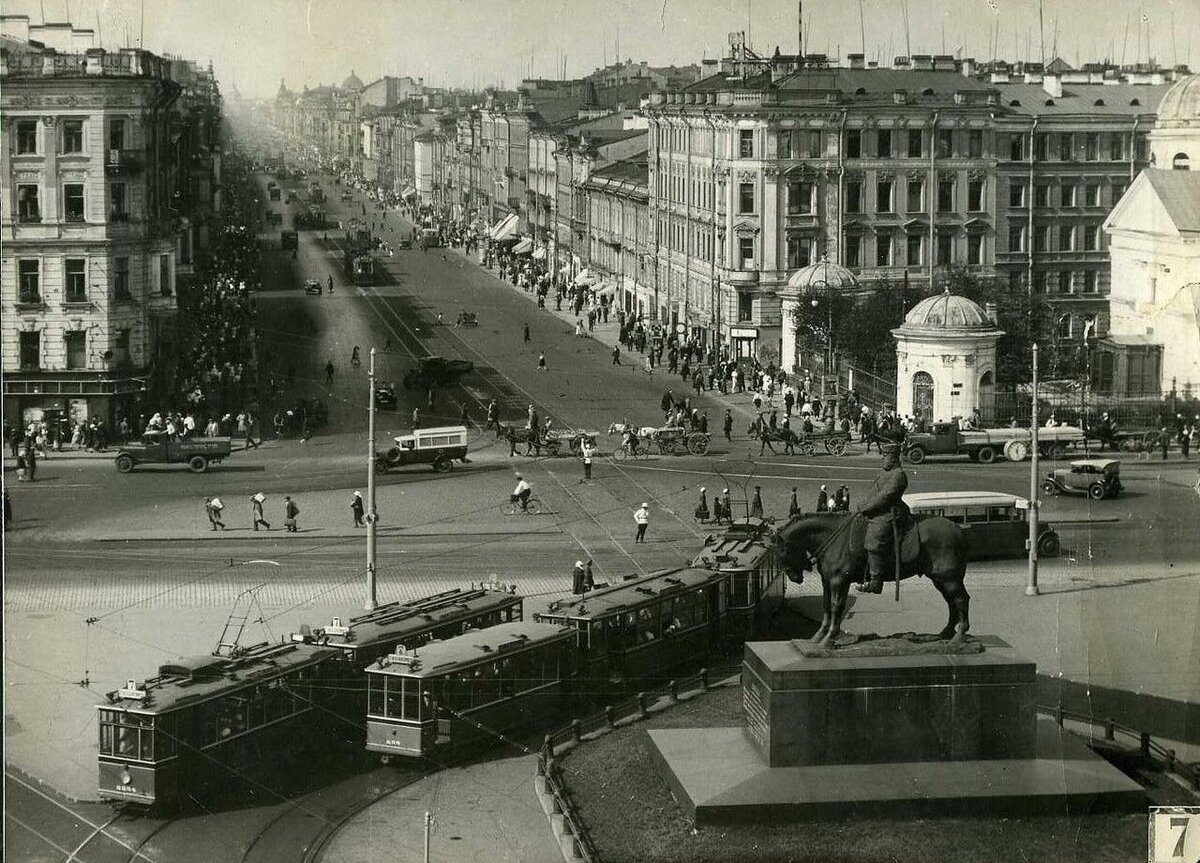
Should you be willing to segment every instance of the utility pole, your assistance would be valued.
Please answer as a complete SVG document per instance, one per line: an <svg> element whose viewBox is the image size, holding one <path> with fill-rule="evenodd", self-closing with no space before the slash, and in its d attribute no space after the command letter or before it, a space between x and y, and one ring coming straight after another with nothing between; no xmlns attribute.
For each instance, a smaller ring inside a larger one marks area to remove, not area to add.
<svg viewBox="0 0 1200 863"><path fill-rule="evenodd" d="M430 863L430 847L431 831L434 820L430 811L426 811L424 815L424 855L423 857L424 863Z"/></svg>
<svg viewBox="0 0 1200 863"><path fill-rule="evenodd" d="M367 592L364 608L369 611L377 609L376 560L376 526L377 522L375 484L375 356L376 350L372 346L369 359L368 454L368 509L366 517L367 525Z"/></svg>
<svg viewBox="0 0 1200 863"><path fill-rule="evenodd" d="M1032 347L1032 387L1031 438L1030 446L1031 458L1029 507L1028 568L1028 580L1025 592L1027 596L1039 596L1038 579L1038 553L1037 546L1039 529L1038 524L1039 499L1038 468L1039 464L1038 405L1038 347L1036 341Z"/></svg>

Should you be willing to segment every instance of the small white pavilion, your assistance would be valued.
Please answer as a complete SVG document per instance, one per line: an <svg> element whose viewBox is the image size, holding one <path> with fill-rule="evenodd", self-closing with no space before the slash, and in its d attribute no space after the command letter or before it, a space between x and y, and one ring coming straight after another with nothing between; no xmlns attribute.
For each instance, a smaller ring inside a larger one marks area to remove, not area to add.
<svg viewBox="0 0 1200 863"><path fill-rule="evenodd" d="M798 367L797 320L799 309L806 304L820 304L832 293L850 292L858 289L858 283L854 275L846 268L824 259L797 270L778 293L781 303L781 314L782 318L780 364L787 373L795 373Z"/></svg>
<svg viewBox="0 0 1200 863"><path fill-rule="evenodd" d="M947 292L927 298L914 305L901 326L891 331L897 342L897 410L900 415L920 416L929 422L948 421L956 417L969 417L975 409L990 415L994 396L997 341L1005 333L996 326L995 314L990 304L987 312L972 300Z"/></svg>

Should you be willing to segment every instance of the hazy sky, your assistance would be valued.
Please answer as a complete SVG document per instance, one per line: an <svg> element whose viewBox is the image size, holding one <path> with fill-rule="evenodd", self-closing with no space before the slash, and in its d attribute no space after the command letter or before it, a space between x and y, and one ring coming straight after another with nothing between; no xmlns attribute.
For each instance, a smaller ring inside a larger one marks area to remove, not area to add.
<svg viewBox="0 0 1200 863"><path fill-rule="evenodd" d="M614 59L619 38L621 56L660 65L689 63L723 54L730 31L749 29L749 43L761 53L796 51L797 3L793 0L5 0L5 14L28 13L33 23L71 19L78 26L98 28L105 48L142 43L147 49L212 63L225 89L234 82L244 95L273 95L282 76L291 87L340 82L353 70L366 83L383 74L408 74L439 86L513 85L527 75L553 77L565 53L567 76L578 76ZM1039 0L861 0L867 56L882 59L908 53L956 53L986 59L997 41L999 57L1039 60ZM1047 59L1056 37L1058 53L1073 63L1105 57L1132 62L1152 56L1164 64L1200 62L1200 0L1042 0ZM804 7L807 51L843 55L863 48L863 29L857 0L805 0Z"/></svg>

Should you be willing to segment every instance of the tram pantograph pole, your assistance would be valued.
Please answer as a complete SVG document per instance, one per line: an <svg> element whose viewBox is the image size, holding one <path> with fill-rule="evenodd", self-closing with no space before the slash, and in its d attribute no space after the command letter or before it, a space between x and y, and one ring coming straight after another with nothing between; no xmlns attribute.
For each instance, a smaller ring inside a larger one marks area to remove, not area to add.
<svg viewBox="0 0 1200 863"><path fill-rule="evenodd" d="M375 357L376 351L374 347L370 348L369 366L368 447L368 511L366 516L367 526L367 589L364 608L369 611L375 610L377 606L376 561L376 528L375 459L376 455L375 440Z"/></svg>
<svg viewBox="0 0 1200 863"><path fill-rule="evenodd" d="M1039 594L1038 581L1038 550L1037 546L1039 531L1038 469L1039 463L1038 371L1038 347L1036 341L1032 346L1032 396L1030 449L1031 457L1029 505L1028 521L1029 525L1028 550L1028 580L1025 592L1026 596L1035 596Z"/></svg>

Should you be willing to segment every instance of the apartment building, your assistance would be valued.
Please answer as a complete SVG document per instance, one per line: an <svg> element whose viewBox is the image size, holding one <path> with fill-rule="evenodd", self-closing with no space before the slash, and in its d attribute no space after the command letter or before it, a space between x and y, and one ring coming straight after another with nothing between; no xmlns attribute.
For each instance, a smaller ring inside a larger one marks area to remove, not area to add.
<svg viewBox="0 0 1200 863"><path fill-rule="evenodd" d="M652 283L653 266L649 211L648 160L643 151L592 171L582 186L587 197L589 247L588 268L602 279L600 291L612 296L618 308L636 316L645 316L657 305Z"/></svg>

